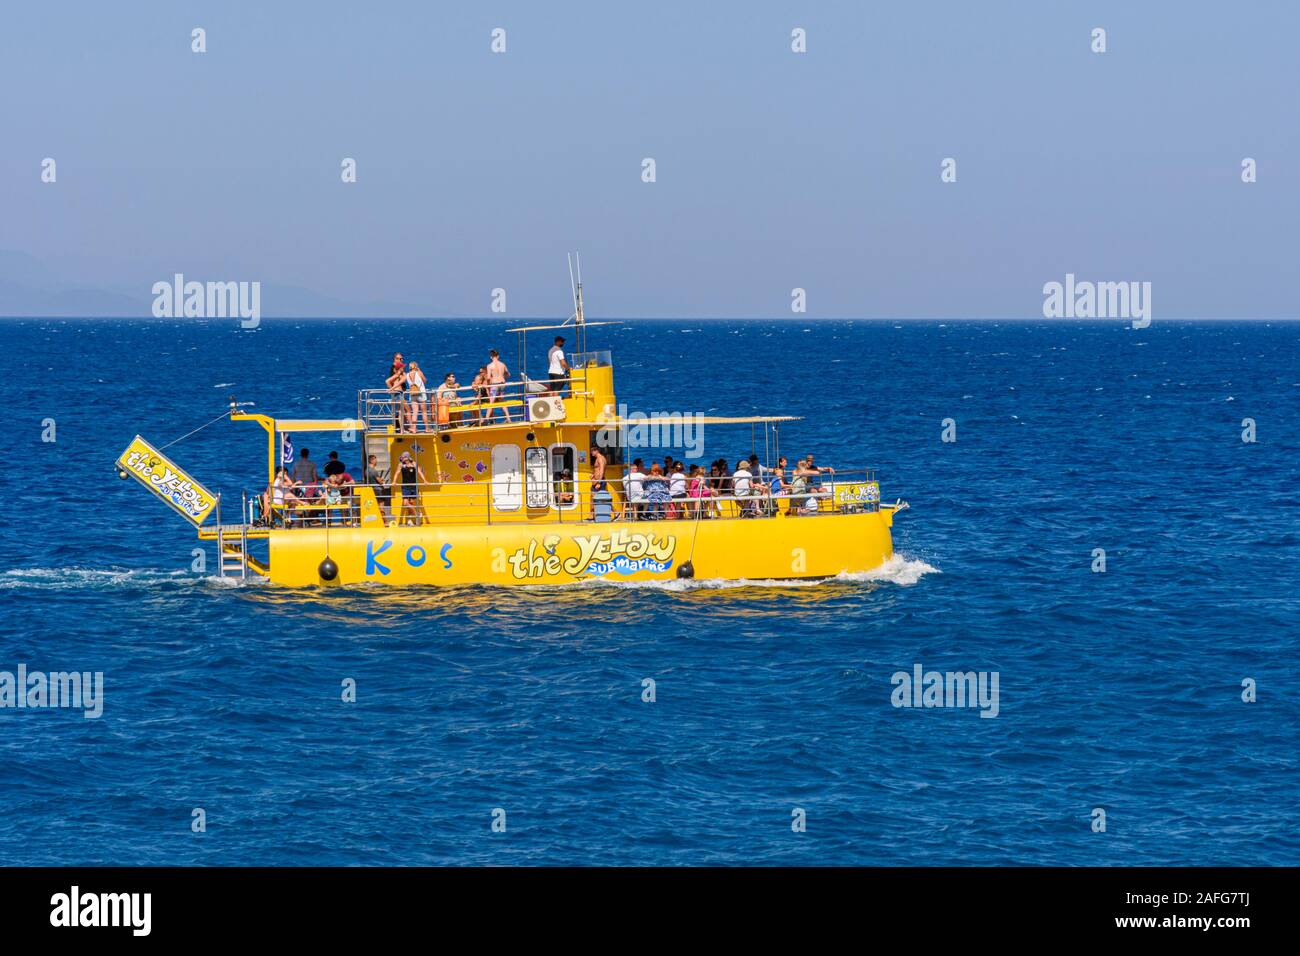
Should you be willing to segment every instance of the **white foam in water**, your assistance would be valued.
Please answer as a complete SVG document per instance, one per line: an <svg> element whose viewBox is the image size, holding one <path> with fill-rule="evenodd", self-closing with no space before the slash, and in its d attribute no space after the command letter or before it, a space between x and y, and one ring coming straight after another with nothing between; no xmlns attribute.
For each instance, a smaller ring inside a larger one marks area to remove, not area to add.
<svg viewBox="0 0 1300 956"><path fill-rule="evenodd" d="M627 589L646 589L668 591L687 591L699 589L762 588L797 588L820 587L828 583L870 583L881 582L904 586L914 585L926 574L943 572L922 560L907 558L897 553L878 568L863 572L845 572L828 579L676 579L661 581L623 581L598 578L565 586L570 587L611 587Z"/></svg>
<svg viewBox="0 0 1300 956"><path fill-rule="evenodd" d="M224 579L214 576L199 576L185 570L164 571L156 569L100 569L68 567L16 569L0 572L0 590L13 589L48 590L89 590L115 588L146 588L160 585L181 586L207 585L234 586L244 583L238 579Z"/></svg>
<svg viewBox="0 0 1300 956"><path fill-rule="evenodd" d="M902 555L896 554L878 568L864 572L847 572L839 575L833 580L857 582L881 581L902 586L910 586L916 584L924 574L942 574L941 570L920 559L909 559Z"/></svg>

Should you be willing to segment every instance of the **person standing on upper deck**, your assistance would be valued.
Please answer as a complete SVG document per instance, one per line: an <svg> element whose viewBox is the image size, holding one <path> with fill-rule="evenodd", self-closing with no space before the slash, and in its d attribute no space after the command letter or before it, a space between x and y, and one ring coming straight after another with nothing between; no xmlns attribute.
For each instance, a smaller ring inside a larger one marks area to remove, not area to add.
<svg viewBox="0 0 1300 956"><path fill-rule="evenodd" d="M493 349L489 352L490 360L486 370L488 387L488 403L495 403L504 393L505 385L509 378L509 369L501 360L497 350ZM507 423L514 421L511 412L506 408L502 408L503 415ZM488 408L485 421L495 420L495 408Z"/></svg>
<svg viewBox="0 0 1300 956"><path fill-rule="evenodd" d="M317 484L320 479L314 462L310 460L310 453L308 448L304 447L300 452L298 460L293 466L291 473L292 478L298 485L307 486Z"/></svg>
<svg viewBox="0 0 1300 956"><path fill-rule="evenodd" d="M554 344L548 353L548 373L550 381L550 390L553 394L562 395L564 391L564 384L571 371L564 354L565 338L558 336L554 340Z"/></svg>

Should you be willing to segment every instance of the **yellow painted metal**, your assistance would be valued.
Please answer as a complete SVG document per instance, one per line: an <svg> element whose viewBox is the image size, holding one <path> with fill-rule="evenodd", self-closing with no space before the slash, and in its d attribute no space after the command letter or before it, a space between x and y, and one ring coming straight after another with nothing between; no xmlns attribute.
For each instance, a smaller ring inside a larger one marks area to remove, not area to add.
<svg viewBox="0 0 1300 956"><path fill-rule="evenodd" d="M286 586L377 583L413 586L486 584L491 585L563 584L600 579L612 581L675 581L680 564L690 559L697 579L751 580L821 578L874 569L892 557L891 510L803 517L781 516L748 520L663 521L568 524L553 522L530 525L459 525L371 528L330 528L308 528L272 531L270 542L270 579ZM334 582L321 581L318 567L327 554L339 568Z"/></svg>

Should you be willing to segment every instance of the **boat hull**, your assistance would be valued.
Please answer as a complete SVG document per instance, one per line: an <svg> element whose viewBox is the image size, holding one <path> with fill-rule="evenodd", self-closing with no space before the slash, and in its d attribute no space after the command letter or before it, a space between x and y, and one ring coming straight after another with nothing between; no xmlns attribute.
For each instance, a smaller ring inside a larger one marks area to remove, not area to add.
<svg viewBox="0 0 1300 956"><path fill-rule="evenodd" d="M492 585L496 586L559 585L599 579L614 581L666 581L678 579L681 566L689 560L695 579L752 580L831 577L841 573L871 571L892 557L892 511L793 517L784 515L748 520L688 520L603 523L537 523L482 526L447 526L344 528L302 528L270 532L270 580L286 586L354 585L371 583L400 586ZM321 578L321 566L328 555L338 571L331 581Z"/></svg>

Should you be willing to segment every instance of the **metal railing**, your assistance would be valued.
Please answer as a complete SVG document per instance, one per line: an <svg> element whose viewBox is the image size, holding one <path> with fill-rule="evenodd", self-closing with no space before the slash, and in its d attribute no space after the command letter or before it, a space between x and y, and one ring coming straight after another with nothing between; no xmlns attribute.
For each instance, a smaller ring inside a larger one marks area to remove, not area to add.
<svg viewBox="0 0 1300 956"><path fill-rule="evenodd" d="M445 429L491 424L495 422L518 422L527 420L527 401L551 395L563 398L586 393L574 392L574 386L583 384L583 379L570 375L562 379L526 379L485 386L462 385L451 388L426 387L424 394L411 389L363 389L358 392L358 416L367 431L386 430L390 425L399 433L429 434Z"/></svg>
<svg viewBox="0 0 1300 956"><path fill-rule="evenodd" d="M285 527L349 527L397 524L436 526L442 524L518 524L549 520L561 523L595 523L652 520L731 520L872 512L880 509L880 499L874 469L829 470L800 482L773 482L771 471L761 469L755 476L700 475L701 485L689 476L683 481L646 474L638 495L634 483L617 477L605 481L593 493L593 481L553 475L543 482L528 482L522 473L474 482L472 488L450 480L391 484L297 485L282 489L279 504L274 493L262 496L254 523ZM360 493L367 488L373 497Z"/></svg>

